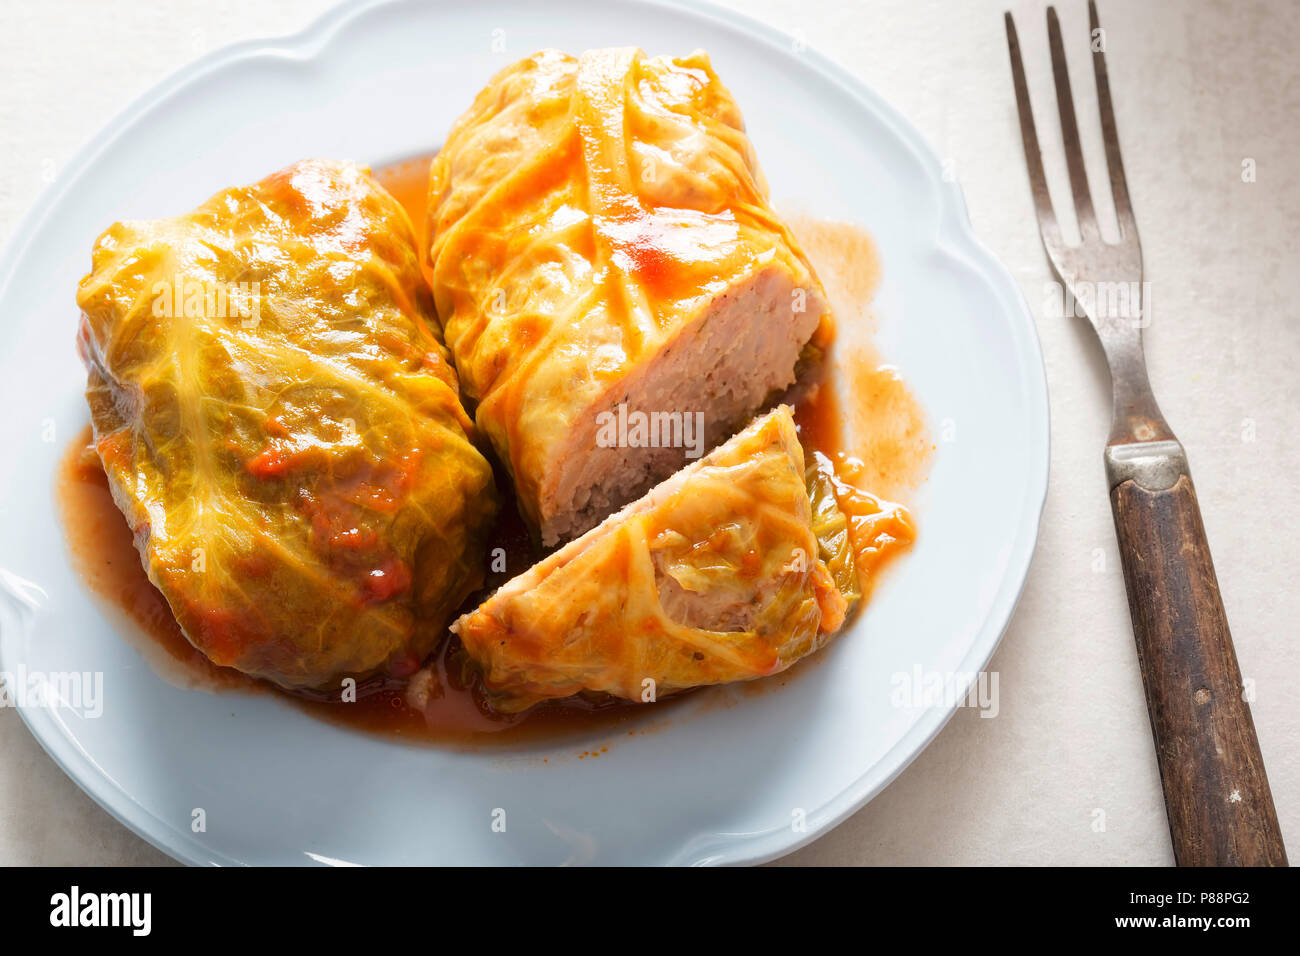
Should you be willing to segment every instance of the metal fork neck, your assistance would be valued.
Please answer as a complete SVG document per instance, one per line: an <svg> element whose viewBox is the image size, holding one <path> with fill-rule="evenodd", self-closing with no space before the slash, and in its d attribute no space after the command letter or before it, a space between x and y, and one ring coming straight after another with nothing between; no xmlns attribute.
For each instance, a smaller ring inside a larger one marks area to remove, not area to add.
<svg viewBox="0 0 1300 956"><path fill-rule="evenodd" d="M1150 491L1161 491L1173 487L1181 476L1190 474L1184 450L1162 415L1151 390L1143 353L1140 327L1134 326L1126 329L1110 329L1100 336L1111 372L1113 400L1112 425L1104 460L1111 489L1129 480Z"/></svg>
<svg viewBox="0 0 1300 956"><path fill-rule="evenodd" d="M1144 358L1140 328L1134 327L1123 331L1109 331L1101 336L1111 375L1112 391L1112 425L1108 445L1138 442L1177 440L1161 413L1151 389Z"/></svg>

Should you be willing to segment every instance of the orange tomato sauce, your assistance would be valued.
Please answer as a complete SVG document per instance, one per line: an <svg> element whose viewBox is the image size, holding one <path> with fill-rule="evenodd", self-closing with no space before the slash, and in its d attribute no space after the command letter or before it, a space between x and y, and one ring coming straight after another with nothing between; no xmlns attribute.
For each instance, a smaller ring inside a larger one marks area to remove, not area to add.
<svg viewBox="0 0 1300 956"><path fill-rule="evenodd" d="M849 521L855 557L864 596L869 594L884 567L913 543L918 529L909 510L896 500L916 491L924 482L934 449L923 409L896 368L885 363L869 344L832 341L826 345L823 361L807 373L792 392L796 420L806 451L824 453L835 466L835 499ZM870 306L881 278L881 264L872 236L853 224L794 215L786 218L822 282L839 327L870 331L875 325ZM841 393L848 395L847 411Z"/></svg>
<svg viewBox="0 0 1300 956"><path fill-rule="evenodd" d="M423 155L402 160L372 169L372 175L403 207L411 221L415 236L420 260L427 268L428 246L428 223L427 200L431 155Z"/></svg>
<svg viewBox="0 0 1300 956"><path fill-rule="evenodd" d="M449 636L425 667L429 690L421 706L412 706L405 680L373 679L359 685L357 702L344 705L320 695L292 693L211 662L187 641L162 594L148 580L128 527L114 502L87 427L72 443L60 464L55 491L74 565L90 589L130 623L120 630L163 678L175 684L204 690L278 694L317 718L349 728L415 742L467 746L515 743L591 735L635 735L655 728L687 694L659 701L653 708L631 703L593 704L582 700L543 704L517 715L496 714L486 703L456 638ZM891 495L920 483L926 463L924 416L896 372L863 350L839 356L829 356L806 371L790 394L805 449L824 452L836 464L836 499L849 518L865 594L883 566L910 544L916 530L906 507L876 496L873 490L889 486ZM866 234L846 233L841 223L819 231L811 219L795 230L827 288L840 323L860 320L880 271ZM510 572L489 573L485 588L466 602L465 611L472 609L487 593L540 558L509 492L509 481L500 473L497 484L504 500L502 514L487 549L503 548ZM407 208L423 251L429 157L416 157L373 170L376 178ZM850 408L846 417L838 391L836 365L846 369ZM784 685L789 674L762 684ZM579 753L583 759L605 751ZM864 445L855 436L871 436Z"/></svg>

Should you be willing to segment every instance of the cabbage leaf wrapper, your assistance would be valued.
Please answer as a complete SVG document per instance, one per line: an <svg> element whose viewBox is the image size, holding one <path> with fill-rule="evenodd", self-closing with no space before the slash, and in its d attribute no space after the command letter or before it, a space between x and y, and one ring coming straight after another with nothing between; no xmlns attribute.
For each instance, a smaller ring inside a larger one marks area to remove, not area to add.
<svg viewBox="0 0 1300 956"><path fill-rule="evenodd" d="M493 705L501 711L520 711L538 702L583 693L647 702L687 688L771 676L822 647L843 624L849 603L823 558L813 522L835 527L834 498L819 497L820 516L815 520L806 482L804 456L788 406L779 406L711 453L505 585L478 608L451 626L482 670L484 686Z"/></svg>
<svg viewBox="0 0 1300 956"><path fill-rule="evenodd" d="M436 645L456 608L481 582L483 541L497 507L491 467L470 439L472 426L460 403L457 380L438 332L407 214L361 167L347 162L302 161L249 186L224 190L186 216L115 223L95 242L92 271L81 281L79 349L86 365L95 446L151 581L165 597L188 639L211 660L291 688L319 688L342 677L408 673Z"/></svg>
<svg viewBox="0 0 1300 956"><path fill-rule="evenodd" d="M570 540L734 434L793 381L799 351L831 317L823 289L797 240L775 212L737 103L702 50L683 57L650 57L635 48L591 49L578 57L544 49L499 72L455 124L431 166L428 210L433 291L440 319L475 417L513 478L522 512L547 546ZM607 442L601 438L602 422L623 412L669 414L700 425L690 455L681 441Z"/></svg>
<svg viewBox="0 0 1300 956"><path fill-rule="evenodd" d="M806 480L812 514L811 525L818 544L818 553L847 604L847 615L853 613L862 597L862 589L854 556L854 545L849 519L840 508L834 492L835 475L833 465L825 455L814 451L812 461L807 465Z"/></svg>

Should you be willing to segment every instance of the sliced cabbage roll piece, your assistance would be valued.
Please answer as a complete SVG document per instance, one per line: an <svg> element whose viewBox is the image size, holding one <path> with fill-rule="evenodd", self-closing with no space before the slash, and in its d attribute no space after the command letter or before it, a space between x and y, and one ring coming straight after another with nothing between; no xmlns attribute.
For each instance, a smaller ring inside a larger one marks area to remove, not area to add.
<svg viewBox="0 0 1300 956"><path fill-rule="evenodd" d="M555 51L539 52L498 73L454 126L431 167L429 217L434 298L467 395L477 403L475 418L512 474L523 511L547 545L569 540L735 432L778 391L791 383L801 349L831 317L821 285L797 241L773 210L738 107L702 51L686 57L647 57L637 49L601 49L575 57ZM603 431L616 421L639 421L649 429Z"/></svg>
<svg viewBox="0 0 1300 956"><path fill-rule="evenodd" d="M771 676L818 649L843 622L847 603L820 554L805 477L804 459L789 408L781 405L714 451L503 586L481 606L452 624L469 655L479 664L491 702L502 711L517 711L543 700L594 691L632 700L654 699L689 687Z"/></svg>
<svg viewBox="0 0 1300 956"><path fill-rule="evenodd" d="M95 444L117 503L128 520L149 579L162 591L189 640L212 660L289 687L314 688L346 676L413 669L442 635L454 610L480 582L482 540L496 507L491 467L467 436L471 424L459 401L456 378L439 340L407 213L364 170L350 163L307 160L249 186L224 190L186 216L114 224L96 241L92 269L79 286L80 350L86 365Z"/></svg>

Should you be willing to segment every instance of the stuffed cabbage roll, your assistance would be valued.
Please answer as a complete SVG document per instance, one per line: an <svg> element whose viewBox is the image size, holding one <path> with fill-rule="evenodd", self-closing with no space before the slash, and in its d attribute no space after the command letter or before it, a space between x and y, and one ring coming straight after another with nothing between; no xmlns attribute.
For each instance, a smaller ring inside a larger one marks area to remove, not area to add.
<svg viewBox="0 0 1300 956"><path fill-rule="evenodd" d="M506 584L477 609L452 624L469 655L479 664L490 700L499 711L517 711L543 700L592 691L637 701L649 701L685 688L769 676L820 648L844 620L856 582L845 579L849 597L842 594L823 554L852 572L852 551L845 536L829 535L824 551L814 529L803 455L788 406L779 406L714 451ZM819 496L822 521L833 523L834 497Z"/></svg>
<svg viewBox="0 0 1300 956"><path fill-rule="evenodd" d="M344 676L411 671L443 635L449 617L481 580L481 543L497 506L491 468L467 436L472 426L459 401L456 378L437 333L408 215L364 170L350 163L306 160L252 185L223 191L189 214L166 220L121 222L107 229L94 246L92 271L79 285L80 349L87 368L94 441L116 501L130 524L148 577L162 591L189 640L215 662L294 688L315 688Z"/></svg>
<svg viewBox="0 0 1300 956"><path fill-rule="evenodd" d="M737 105L704 55L649 58L637 49L602 49L574 57L555 51L541 51L496 75L450 132L431 168L429 206L433 287L439 315L467 396L477 403L475 418L512 474L523 511L547 545L575 536L735 432L777 391L792 383L799 353L829 314L822 287L794 237L774 212Z"/></svg>

